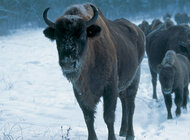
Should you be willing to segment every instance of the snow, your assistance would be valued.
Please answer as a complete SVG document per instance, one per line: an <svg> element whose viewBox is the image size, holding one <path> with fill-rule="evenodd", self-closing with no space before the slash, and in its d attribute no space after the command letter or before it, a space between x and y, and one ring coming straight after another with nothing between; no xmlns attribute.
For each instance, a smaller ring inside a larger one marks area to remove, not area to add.
<svg viewBox="0 0 190 140"><path fill-rule="evenodd" d="M87 139L87 130L84 122L83 115L75 98L72 89L72 85L63 76L60 68L58 65L58 57L55 43L50 41L43 36L42 29L37 29L35 30L26 30L20 31L12 35L0 37L0 140L67 140L68 137L72 140L82 140ZM159 82L157 87L159 100L157 102L152 99L152 92L151 79L147 59L146 57L142 62L141 80L136 100L136 108L134 116L134 128L136 140L177 140L181 139L186 140L190 140L190 107L189 103L187 112L183 111L182 115L178 118L176 118L174 113L176 107L174 103L172 108L173 120L167 120L167 113L161 92ZM107 139L107 129L102 116L103 117L102 98L97 108L95 127L99 140L103 140ZM118 100L115 125L116 136L118 140L124 140L124 138L118 136L119 132L121 120L121 105L119 100Z"/></svg>
<svg viewBox="0 0 190 140"><path fill-rule="evenodd" d="M82 14L82 15L86 16L90 16L87 10L84 5L80 4L77 4L73 5L67 8L66 11L67 11L73 8L77 8Z"/></svg>
<svg viewBox="0 0 190 140"><path fill-rule="evenodd" d="M71 20L72 21L76 21L83 18L79 17L81 16L76 15L64 15L64 17Z"/></svg>

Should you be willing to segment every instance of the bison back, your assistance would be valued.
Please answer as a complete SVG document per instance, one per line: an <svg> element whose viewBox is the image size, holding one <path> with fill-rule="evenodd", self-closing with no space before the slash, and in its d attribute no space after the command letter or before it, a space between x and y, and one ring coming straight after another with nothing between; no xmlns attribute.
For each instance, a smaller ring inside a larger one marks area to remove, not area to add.
<svg viewBox="0 0 190 140"><path fill-rule="evenodd" d="M187 35L190 31L189 27L180 25L176 25L178 26L171 26L170 28L149 34L147 37L146 42L147 42L146 46L146 50L149 62L149 64L152 70L157 73L157 67L162 61L162 60L164 57L167 50L173 50L178 53L183 54L180 49L178 43L178 42L184 40L188 40L190 36Z"/></svg>
<svg viewBox="0 0 190 140"><path fill-rule="evenodd" d="M125 84L128 85L133 79L134 76L138 67L142 60L144 55L145 36L141 29L129 21L125 19L119 19L112 21L108 21L109 25L108 24L109 27L113 42L117 51L118 72L119 80L119 84L127 83Z"/></svg>

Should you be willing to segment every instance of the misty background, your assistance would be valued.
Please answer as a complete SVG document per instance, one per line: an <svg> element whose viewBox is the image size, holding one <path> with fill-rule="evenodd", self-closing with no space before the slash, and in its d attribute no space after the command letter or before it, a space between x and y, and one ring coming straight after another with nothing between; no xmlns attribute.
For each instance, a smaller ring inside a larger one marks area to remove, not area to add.
<svg viewBox="0 0 190 140"><path fill-rule="evenodd" d="M167 13L171 13L172 17L178 12L181 13L185 12L190 16L189 6L190 8L190 0L0 0L0 35L6 34L16 29L27 28L32 28L45 27L44 20L43 22L42 14L45 8L52 7L48 14L48 17L53 20L57 17L61 15L65 10L65 8L73 4L77 4L82 3L89 2L93 3L99 7L103 12L106 17L113 20L114 19L123 17L132 20L140 20L154 18L160 18Z"/></svg>

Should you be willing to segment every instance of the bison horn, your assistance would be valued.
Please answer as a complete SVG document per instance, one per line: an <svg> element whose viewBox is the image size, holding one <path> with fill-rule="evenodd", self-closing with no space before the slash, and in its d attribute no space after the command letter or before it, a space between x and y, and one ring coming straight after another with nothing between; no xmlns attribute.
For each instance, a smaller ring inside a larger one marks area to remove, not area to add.
<svg viewBox="0 0 190 140"><path fill-rule="evenodd" d="M47 13L50 8L46 8L43 13L43 16L45 23L49 26L53 28L55 28L55 23L54 23L47 18Z"/></svg>
<svg viewBox="0 0 190 140"><path fill-rule="evenodd" d="M92 7L94 13L94 17L93 15L92 19L90 19L90 20L86 22L86 26L88 27L95 23L98 17L98 11L96 7L94 5L90 4L91 8Z"/></svg>

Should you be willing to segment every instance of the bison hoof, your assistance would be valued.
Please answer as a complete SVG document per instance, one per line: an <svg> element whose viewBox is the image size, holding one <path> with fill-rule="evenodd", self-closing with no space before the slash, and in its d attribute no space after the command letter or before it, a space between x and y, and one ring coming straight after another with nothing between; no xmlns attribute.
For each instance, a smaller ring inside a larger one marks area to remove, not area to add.
<svg viewBox="0 0 190 140"><path fill-rule="evenodd" d="M134 136L128 136L127 135L126 140L134 140Z"/></svg>
<svg viewBox="0 0 190 140"><path fill-rule="evenodd" d="M116 139L115 135L111 135L113 136L108 136L108 140L116 140Z"/></svg>
<svg viewBox="0 0 190 140"><path fill-rule="evenodd" d="M157 100L157 98L158 100L157 95L153 95L153 99Z"/></svg>
<svg viewBox="0 0 190 140"><path fill-rule="evenodd" d="M88 140L98 140L98 138L96 137L92 137L94 138L88 138Z"/></svg>
<svg viewBox="0 0 190 140"><path fill-rule="evenodd" d="M97 135L96 137L96 133L95 135L88 136L88 140L98 140Z"/></svg>
<svg viewBox="0 0 190 140"><path fill-rule="evenodd" d="M181 111L182 110L178 109L176 111L176 117L179 117L181 113Z"/></svg>
<svg viewBox="0 0 190 140"><path fill-rule="evenodd" d="M119 136L124 137L126 137L127 136L126 129L122 129L121 127L120 131Z"/></svg>
<svg viewBox="0 0 190 140"><path fill-rule="evenodd" d="M170 117L169 115L167 119L172 119L174 118L170 115Z"/></svg>

